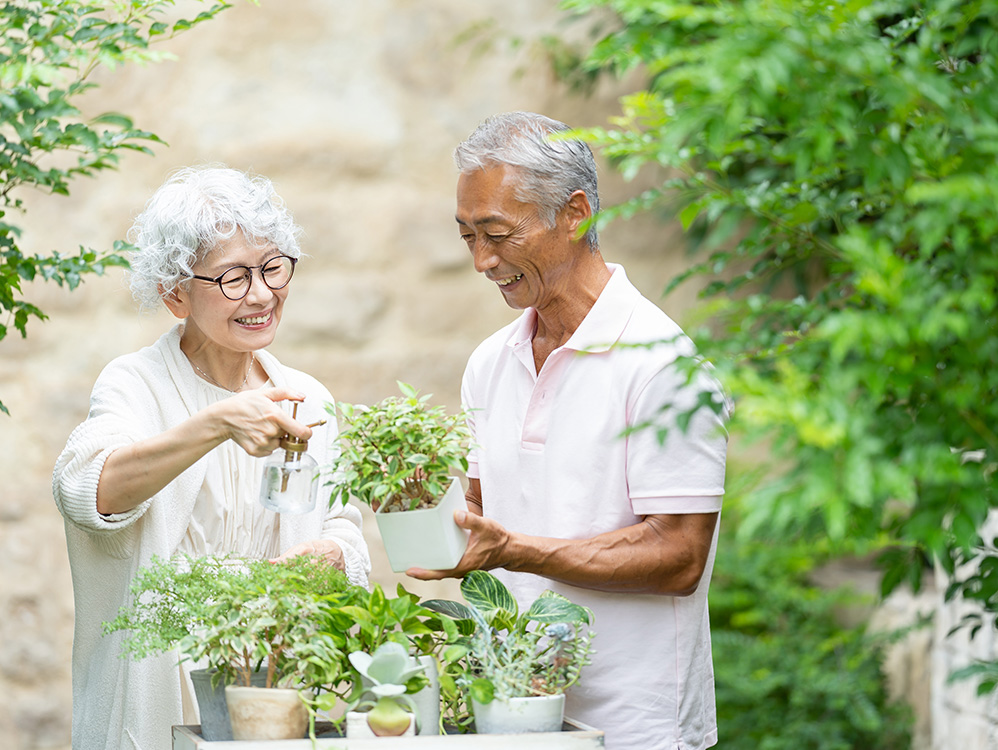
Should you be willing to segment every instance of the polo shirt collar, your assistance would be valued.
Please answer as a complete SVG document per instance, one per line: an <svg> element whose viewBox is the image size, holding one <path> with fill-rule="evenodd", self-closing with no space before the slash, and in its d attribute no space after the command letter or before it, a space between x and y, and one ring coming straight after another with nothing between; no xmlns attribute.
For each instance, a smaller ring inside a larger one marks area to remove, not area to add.
<svg viewBox="0 0 998 750"><path fill-rule="evenodd" d="M598 352L608 351L621 336L640 295L629 281L623 268L620 264L606 263L612 275L593 306L574 333L562 348L579 351ZM519 318L506 344L513 349L530 345L536 329L537 314L535 308L528 308Z"/></svg>

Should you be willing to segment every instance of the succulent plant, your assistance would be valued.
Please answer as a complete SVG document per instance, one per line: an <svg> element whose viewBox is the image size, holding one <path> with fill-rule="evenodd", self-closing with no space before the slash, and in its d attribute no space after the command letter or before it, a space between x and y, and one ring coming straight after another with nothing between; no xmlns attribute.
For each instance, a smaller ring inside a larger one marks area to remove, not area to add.
<svg viewBox="0 0 998 750"><path fill-rule="evenodd" d="M404 647L394 642L387 642L378 647L372 654L362 651L351 652L347 658L360 675L362 680L360 694L350 705L351 710L367 708L367 723L376 736L398 736L404 734L411 720L415 716L417 730L419 725L418 709L407 694L407 684L423 672L423 667L411 658Z"/></svg>

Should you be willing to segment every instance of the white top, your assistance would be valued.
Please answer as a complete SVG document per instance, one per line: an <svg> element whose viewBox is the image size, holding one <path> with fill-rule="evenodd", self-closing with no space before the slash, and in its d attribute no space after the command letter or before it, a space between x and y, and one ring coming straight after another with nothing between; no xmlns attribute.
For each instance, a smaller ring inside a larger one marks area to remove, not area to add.
<svg viewBox="0 0 998 750"><path fill-rule="evenodd" d="M639 523L644 515L720 511L724 484L726 441L722 419L708 409L698 410L685 433L673 425L674 414L688 409L704 389L724 403L719 384L701 367L691 386L675 363L678 355L693 356L694 346L677 325L629 283L622 267L608 264L613 275L570 341L550 354L538 375L530 345L537 322L533 308L482 343L469 360L462 388L463 405L470 409L475 448L470 456L468 476L480 479L484 514L511 530L537 536L580 539ZM608 750L699 750L716 743L715 703L706 597L716 548L716 529L708 562L697 592L689 597L605 593L562 584L530 574L495 571L524 607L548 587L595 612L594 660L567 697L566 714L604 731ZM655 427L621 437L625 428L646 423L670 428L661 445ZM675 409L663 415L661 407L668 403Z"/></svg>
<svg viewBox="0 0 998 750"><path fill-rule="evenodd" d="M198 556L229 554L252 559L270 559L280 554L279 525L281 515L263 507L259 502L246 502L259 496L265 458L253 457L231 440L226 442L216 448L212 469L218 470L208 472L202 485L185 534L178 547L177 552ZM199 378L196 389L197 409L202 409L231 396L230 392Z"/></svg>
<svg viewBox="0 0 998 750"><path fill-rule="evenodd" d="M96 511L96 489L106 457L115 449L158 433L184 420L205 405L211 389L195 372L179 346L182 325L178 325L149 347L114 360L106 366L93 387L88 418L72 432L53 472L53 497L64 519L74 589L75 623L73 658L73 750L169 750L171 725L182 723L181 675L175 653L138 661L120 658L123 632L102 637L102 623L112 620L129 598L129 585L137 569L148 564L154 555L165 559L185 546L194 550L207 530L204 513L232 488L224 485L226 452L217 448L195 463L160 492L127 513L103 516ZM349 580L364 586L371 566L358 509L352 506L327 507L328 487L311 513L280 517L276 531L278 553L313 538L335 539L343 550ZM330 422L314 430L308 448L320 467L327 467L335 449L336 422L325 412L324 403L333 400L327 389L311 376L284 366L264 350L256 354L273 384L302 391L307 397L298 410L298 419L309 424L326 417ZM224 539L210 551L228 550L245 518L227 517L219 521ZM232 497L232 505L246 511L258 502L259 484L250 492ZM244 549L265 550L263 536ZM258 517L250 523L255 531L263 522ZM211 497L200 494L207 485Z"/></svg>

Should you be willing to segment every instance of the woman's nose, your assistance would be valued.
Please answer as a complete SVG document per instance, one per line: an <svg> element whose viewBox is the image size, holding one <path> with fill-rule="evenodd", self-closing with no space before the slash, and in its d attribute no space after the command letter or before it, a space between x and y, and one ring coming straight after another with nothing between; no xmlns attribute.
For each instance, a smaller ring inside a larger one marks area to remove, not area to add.
<svg viewBox="0 0 998 750"><path fill-rule="evenodd" d="M273 291L266 283L263 276L262 269L254 269L250 276L250 286L245 297L250 302L256 301L267 302L273 295Z"/></svg>

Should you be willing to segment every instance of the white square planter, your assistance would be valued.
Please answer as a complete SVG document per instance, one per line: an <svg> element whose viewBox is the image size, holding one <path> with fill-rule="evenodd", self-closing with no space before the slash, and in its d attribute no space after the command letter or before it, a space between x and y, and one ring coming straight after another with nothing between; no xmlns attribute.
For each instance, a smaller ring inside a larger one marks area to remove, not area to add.
<svg viewBox="0 0 998 750"><path fill-rule="evenodd" d="M454 512L467 509L463 488L459 480L454 478L442 499L435 508L387 513L382 512L383 506L374 514L393 572L403 572L411 567L430 569L451 569L459 562L467 546L469 533L457 526L453 519Z"/></svg>

